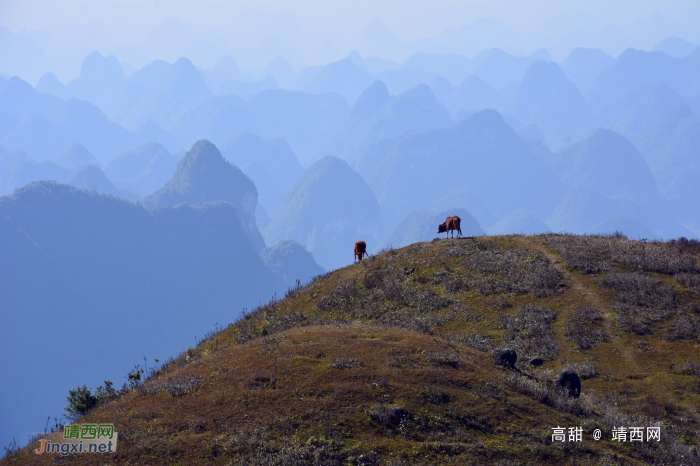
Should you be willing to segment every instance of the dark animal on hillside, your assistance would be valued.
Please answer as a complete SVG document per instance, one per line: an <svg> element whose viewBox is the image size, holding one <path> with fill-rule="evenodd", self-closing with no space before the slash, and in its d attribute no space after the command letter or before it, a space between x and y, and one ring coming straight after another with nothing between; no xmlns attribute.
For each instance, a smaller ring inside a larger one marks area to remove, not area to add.
<svg viewBox="0 0 700 466"><path fill-rule="evenodd" d="M560 372L556 377L555 382L561 387L567 390L570 397L579 398L581 391L581 384L579 376L575 372L571 370L565 369Z"/></svg>
<svg viewBox="0 0 700 466"><path fill-rule="evenodd" d="M358 258L361 262L362 260L364 255L366 255L366 243L363 241L358 241L354 246L354 263Z"/></svg>
<svg viewBox="0 0 700 466"><path fill-rule="evenodd" d="M455 230L458 234L458 238L462 236L460 225L461 221L457 215L452 217L447 217L446 222L438 226L438 234L444 232L446 233L446 239L451 231L453 236Z"/></svg>
<svg viewBox="0 0 700 466"><path fill-rule="evenodd" d="M529 360L529 363L534 366L541 366L544 362L542 358L538 357L534 357Z"/></svg>
<svg viewBox="0 0 700 466"><path fill-rule="evenodd" d="M493 351L491 353L497 363L505 367L513 368L517 360L517 355L515 351L511 349L499 349Z"/></svg>

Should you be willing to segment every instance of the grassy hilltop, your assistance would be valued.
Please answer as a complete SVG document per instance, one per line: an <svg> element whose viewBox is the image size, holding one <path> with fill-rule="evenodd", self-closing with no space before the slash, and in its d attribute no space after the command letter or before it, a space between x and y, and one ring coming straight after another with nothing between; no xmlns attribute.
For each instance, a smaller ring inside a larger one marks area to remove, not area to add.
<svg viewBox="0 0 700 466"><path fill-rule="evenodd" d="M700 464L700 245L696 242L645 243L614 236L539 235L436 240L378 254L361 263L336 270L288 292L286 298L263 305L179 355L134 388L87 413L77 424L109 422L120 435L117 454L34 455L38 442L6 458L3 464L215 464L253 465L546 464ZM661 442L621 443L610 439L616 426L661 426ZM553 378L566 366L581 376L582 396L574 400L556 389ZM583 442L552 443L552 427L583 427ZM496 365L489 351L509 347L519 354L515 370ZM542 356L545 365L536 368L527 363L532 356ZM595 441L591 432L599 427L604 439ZM61 432L49 436L61 442Z"/></svg>

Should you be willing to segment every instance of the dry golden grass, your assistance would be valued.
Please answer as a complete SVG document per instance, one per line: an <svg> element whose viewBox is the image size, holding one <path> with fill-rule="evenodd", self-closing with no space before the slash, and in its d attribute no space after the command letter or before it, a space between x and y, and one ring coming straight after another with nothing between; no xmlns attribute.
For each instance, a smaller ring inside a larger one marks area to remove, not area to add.
<svg viewBox="0 0 700 466"><path fill-rule="evenodd" d="M10 464L226 464L244 465L349 464L633 464L698 464L697 448L700 437L700 343L693 331L700 307L697 291L698 251L683 244L644 244L616 237L579 237L568 235L474 238L421 243L385 253L318 278L309 285L290 291L284 300L268 303L184 353L150 379L106 405L96 408L76 423L114 422L119 433L119 452L111 456L86 454L80 456L34 455L27 449L4 461ZM662 426L662 442L638 444L611 442L613 426ZM563 367L578 372L582 380L582 398L570 400L552 381ZM584 427L584 442L551 443L551 427ZM487 351L508 346L519 352L515 370L496 366ZM649 331L634 331L626 305L653 315L641 321ZM528 356L543 356L545 365L536 369L527 364ZM602 429L606 438L597 442L590 437L594 428Z"/></svg>

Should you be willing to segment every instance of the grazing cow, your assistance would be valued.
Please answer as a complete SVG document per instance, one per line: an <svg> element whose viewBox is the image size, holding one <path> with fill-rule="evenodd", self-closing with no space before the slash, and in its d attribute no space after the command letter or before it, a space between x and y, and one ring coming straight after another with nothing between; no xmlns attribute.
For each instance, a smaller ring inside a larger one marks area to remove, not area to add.
<svg viewBox="0 0 700 466"><path fill-rule="evenodd" d="M354 250L354 263L358 258L361 262L362 260L364 255L367 255L366 248L366 243L363 241L357 241L359 242L355 243Z"/></svg>
<svg viewBox="0 0 700 466"><path fill-rule="evenodd" d="M446 239L451 231L454 236L454 231L458 231L458 238L462 236L460 225L461 221L457 215L452 217L447 217L446 222L438 226L438 234L444 232L446 233Z"/></svg>

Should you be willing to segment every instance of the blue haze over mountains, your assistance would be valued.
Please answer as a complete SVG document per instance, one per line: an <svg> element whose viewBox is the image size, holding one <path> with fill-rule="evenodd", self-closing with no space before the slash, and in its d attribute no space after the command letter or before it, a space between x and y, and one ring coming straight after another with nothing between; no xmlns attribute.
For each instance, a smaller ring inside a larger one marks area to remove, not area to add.
<svg viewBox="0 0 700 466"><path fill-rule="evenodd" d="M225 326L249 309L321 273L351 264L353 242L365 240L371 252L437 238L437 226L447 215L460 215L464 235L536 234L550 231L586 234L621 232L635 239L700 238L700 49L697 44L671 35L642 48L606 49L570 44L565 53L555 45L515 51L521 36L498 21L486 19L446 29L434 38L402 43L382 20L373 20L348 54L308 65L292 50L272 56L251 46L232 50L214 42L187 42L194 33L173 17L145 36L143 44L106 53L86 49L76 78L65 80L66 70L38 56L42 74L26 64L27 76L0 75L0 305L5 323L0 328L0 349L18 356L0 361L2 374L31 381L23 387L6 383L0 391L0 443L43 427L47 415L60 415L68 389L82 383L95 387L108 377L121 386L124 374L145 355L162 359L178 353L218 322ZM40 35L0 28L0 52L11 62L35 56L25 41L40 41ZM191 56L170 53L153 60L147 52L177 33ZM59 364L59 356L47 355L47 345L58 345L61 354L81 354L81 364ZM244 32L264 20L252 13L237 23ZM275 27L299 31L280 18ZM192 58L209 55L208 66ZM135 67L117 57L129 56Z"/></svg>

